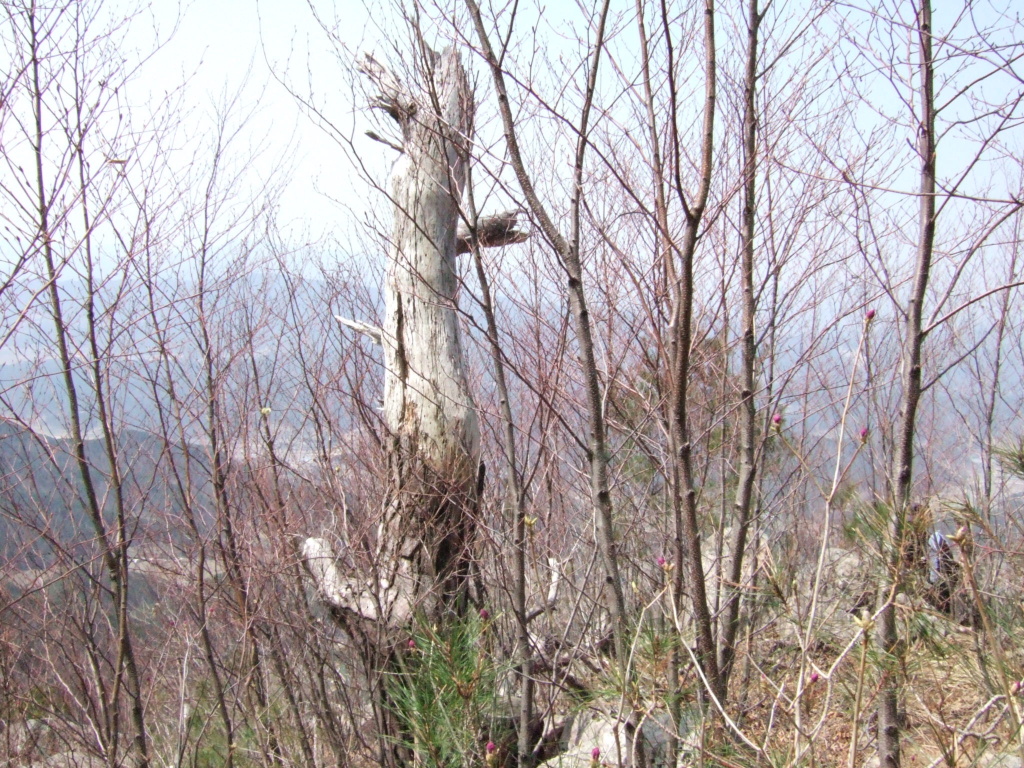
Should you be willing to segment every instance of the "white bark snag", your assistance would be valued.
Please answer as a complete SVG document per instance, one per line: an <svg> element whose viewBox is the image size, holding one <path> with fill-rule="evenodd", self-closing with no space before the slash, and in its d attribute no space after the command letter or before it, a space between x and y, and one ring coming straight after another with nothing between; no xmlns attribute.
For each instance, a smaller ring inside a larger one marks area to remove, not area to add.
<svg viewBox="0 0 1024 768"><path fill-rule="evenodd" d="M459 231L459 203L464 185L473 113L472 97L460 59L451 48L438 54L422 48L422 88L415 93L368 55L360 67L380 92L371 105L385 110L400 126L403 150L392 172L393 234L387 260L385 323L381 329L371 329L383 348L385 366L384 417L390 433L387 479L373 579L342 579L332 560L333 554L323 540L307 540L303 553L324 600L345 613L390 626L402 625L419 612L432 619L458 609L467 590L480 466L480 439L476 408L468 388L456 306L458 283L454 260L471 235ZM489 239L516 242L515 213L494 217L500 234ZM471 240L483 245L489 234L480 228Z"/></svg>
<svg viewBox="0 0 1024 768"><path fill-rule="evenodd" d="M404 621L419 607L431 616L452 606L467 585L480 452L480 437L475 405L468 389L456 307L458 283L455 267L460 200L465 180L473 107L468 81L457 53L449 48L439 55L426 50L425 93L414 99L392 78L377 78L372 67L365 68L381 89L379 104L400 124L405 152L396 163L392 178L394 213L393 237L387 260L386 311L382 337L385 365L384 416L392 436L388 497L380 535L382 547L380 567L388 568L390 619Z"/></svg>

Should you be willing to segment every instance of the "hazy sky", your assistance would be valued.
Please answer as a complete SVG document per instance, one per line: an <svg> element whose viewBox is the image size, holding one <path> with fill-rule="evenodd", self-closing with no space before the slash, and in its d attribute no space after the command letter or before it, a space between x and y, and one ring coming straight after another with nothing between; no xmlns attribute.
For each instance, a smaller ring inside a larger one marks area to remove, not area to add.
<svg viewBox="0 0 1024 768"><path fill-rule="evenodd" d="M304 94L312 90L333 125L351 137L360 159L380 181L385 179L396 154L365 137L364 131L375 126L365 107L366 93L352 91L351 77L339 57L351 57L370 50L384 63L395 61L394 45L404 37L400 13L391 0L311 0L331 33L325 32L306 0L195 0L182 8L180 24L168 43L145 69L145 85L157 93L174 88L187 79L187 102L210 113L223 95L244 87L240 104L256 107L245 134L267 143L251 170L258 174L270 173L289 149L295 154L283 165L291 179L281 202L281 219L297 229L307 225L313 238L328 228L358 226L371 204L381 205L379 196L370 195L342 147L313 123L280 80L290 83L294 90ZM543 13L547 25L571 37L570 15L576 10L572 0L551 0L542 4L526 3L517 11L522 21ZM156 0L161 25L169 30L178 14L172 0ZM560 46L557 33L553 39L545 38L545 49L549 54Z"/></svg>
<svg viewBox="0 0 1024 768"><path fill-rule="evenodd" d="M297 91L311 87L329 103L329 118L351 128L355 106L329 36L321 29L305 0L197 0L181 9L180 24L169 41L146 66L137 87L151 90L155 98L187 81L185 102L197 109L196 121L208 120L224 97L240 90L239 111L254 109L244 132L249 141L261 143L262 150L252 164L252 172L261 175L274 171L287 153L286 172L291 179L280 201L283 222L305 223L314 237L345 214L329 196L360 209L368 197L354 183L342 149L304 114L297 100L278 79L284 78L296 84ZM345 24L338 31L339 38L356 52L375 45L363 0L338 0L337 4L322 3L333 18L335 5ZM165 30L172 28L178 9L165 0L157 0L160 26ZM386 151L363 137L359 130L359 145L378 162L390 162Z"/></svg>
<svg viewBox="0 0 1024 768"><path fill-rule="evenodd" d="M311 0L319 9L334 38L320 27L307 0L195 0L182 8L180 24L168 43L147 66L136 88L150 88L155 94L176 88L187 79L186 101L209 115L223 96L243 88L240 109L255 109L244 134L263 148L250 167L255 176L281 169L291 180L280 200L281 220L295 230L307 226L312 237L339 225L350 227L361 220L371 202L381 200L370 194L343 149L305 116L296 99L279 80L284 79L303 95L312 90L333 125L352 137L356 150L378 178L384 179L395 153L365 138L364 131L373 126L373 118L365 112L365 94L352 92L351 79L337 55L352 56L369 49L385 62L395 60L386 37L403 37L396 25L394 4L387 0ZM561 35L574 36L572 0L551 0L538 4L525 2L518 15L542 13L548 30L543 36L543 54L556 57ZM168 31L179 13L175 0L154 0L161 27ZM883 91L880 104L892 96Z"/></svg>

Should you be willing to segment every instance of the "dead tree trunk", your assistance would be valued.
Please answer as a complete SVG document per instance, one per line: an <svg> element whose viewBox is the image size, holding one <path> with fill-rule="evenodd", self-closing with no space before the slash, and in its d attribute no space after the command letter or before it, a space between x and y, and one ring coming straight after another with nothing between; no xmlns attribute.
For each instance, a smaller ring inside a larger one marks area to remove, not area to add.
<svg viewBox="0 0 1024 768"><path fill-rule="evenodd" d="M464 184L473 102L461 61L451 48L438 55L423 46L421 59L422 85L414 91L368 55L360 68L379 91L372 105L382 109L399 125L402 137L401 154L392 172L393 234L387 260L385 323L381 330L347 322L382 344L385 364L384 413L388 431L387 486L384 490L373 577L348 579L339 573L329 546L321 539L306 540L303 553L325 599L335 608L387 628L405 624L419 613L433 620L450 611L457 611L467 588L480 462L479 429L475 406L467 384L456 306L459 202Z"/></svg>
<svg viewBox="0 0 1024 768"><path fill-rule="evenodd" d="M371 57L364 58L361 69L379 91L372 103L395 120L402 134L401 145L367 134L401 152L392 172L393 227L385 283L385 319L382 329L338 317L343 324L367 335L382 346L385 367L384 404L388 477L382 496L376 551L371 574L343 574L331 545L325 539L308 538L301 548L305 563L336 618L361 643L378 719L382 765L403 765L411 759L399 739L401 727L378 672L393 665L395 644L417 621L440 626L463 612L468 601L478 499L483 480L477 412L468 385L458 319L456 257L475 248L521 242L527 236L516 229L516 211L476 220L471 227L460 227L460 202L466 179L473 114L472 95L459 56L450 48L439 54L420 46L418 87L405 84Z"/></svg>
<svg viewBox="0 0 1024 768"><path fill-rule="evenodd" d="M457 276L455 269L460 200L465 179L473 106L466 76L456 53L451 48L439 55L425 51L425 93L415 98L371 60L364 70L380 88L379 104L400 124L405 151L396 164L392 178L395 215L386 282L386 313L382 336L385 365L384 414L390 434L388 486L380 535L379 579L385 614L393 621L406 621L417 609L432 617L456 607L467 586L480 453L477 413L468 388L456 309Z"/></svg>
<svg viewBox="0 0 1024 768"><path fill-rule="evenodd" d="M360 68L379 91L373 103L398 123L403 145L384 142L401 151L392 173L393 234L387 260L385 323L382 329L339 318L344 324L365 333L382 345L385 365L384 414L388 431L387 486L384 490L374 570L370 579L343 576L327 541L308 538L303 547L304 558L326 602L349 617L358 617L385 628L405 625L418 614L433 622L461 610L468 592L476 504L482 479L477 411L468 387L456 303L456 256L477 246L496 246L522 241L526 236L515 228L516 213L506 213L480 220L471 232L460 225L460 201L465 182L473 115L472 95L460 60L453 48L439 54L421 47L419 86L407 85L368 55Z"/></svg>

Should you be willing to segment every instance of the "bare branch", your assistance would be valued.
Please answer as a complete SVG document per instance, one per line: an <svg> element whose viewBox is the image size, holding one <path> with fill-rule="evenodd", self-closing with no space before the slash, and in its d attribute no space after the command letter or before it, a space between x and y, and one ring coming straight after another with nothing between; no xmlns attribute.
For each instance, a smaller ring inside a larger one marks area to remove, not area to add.
<svg viewBox="0 0 1024 768"><path fill-rule="evenodd" d="M379 327L352 320L339 316L335 316L336 320L343 325L367 336L378 345L382 345L382 332Z"/></svg>
<svg viewBox="0 0 1024 768"><path fill-rule="evenodd" d="M400 153L404 153L405 149L403 145L395 143L381 136L374 131L370 130L366 130L364 133L370 139L385 145L395 150Z"/></svg>

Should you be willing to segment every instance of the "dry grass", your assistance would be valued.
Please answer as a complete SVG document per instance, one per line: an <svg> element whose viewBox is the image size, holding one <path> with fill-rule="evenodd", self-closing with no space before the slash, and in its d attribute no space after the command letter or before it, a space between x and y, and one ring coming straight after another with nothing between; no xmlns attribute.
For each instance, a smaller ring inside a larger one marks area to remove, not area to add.
<svg viewBox="0 0 1024 768"><path fill-rule="evenodd" d="M859 679L862 645L850 642L860 631L851 618L845 637L833 621L828 632L805 657L796 645L782 641L792 636L771 627L748 649L746 686L732 710L745 735L764 749L761 756L737 750L736 739L723 735L711 740L705 765L848 766L851 740L855 727L859 736L855 766L875 765L875 711L881 665L873 642L869 644L863 679ZM901 635L904 639L901 677L904 707L903 760L906 766L981 766L994 754L1014 751L1018 744L1011 705L1020 708L1024 699L1009 697L998 681L1020 679L1020 652L1006 628L999 631L1000 654L993 653L990 640L977 630L960 626L930 609L923 601L900 603ZM807 661L807 684L798 698L797 687L802 657ZM855 723L853 717L857 682L863 682L861 711ZM995 667L997 656L1010 661L1012 668L1005 679ZM809 682L811 670L819 671L814 683Z"/></svg>

